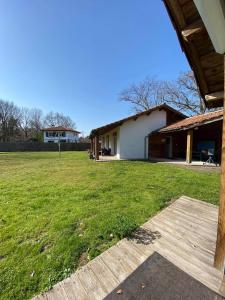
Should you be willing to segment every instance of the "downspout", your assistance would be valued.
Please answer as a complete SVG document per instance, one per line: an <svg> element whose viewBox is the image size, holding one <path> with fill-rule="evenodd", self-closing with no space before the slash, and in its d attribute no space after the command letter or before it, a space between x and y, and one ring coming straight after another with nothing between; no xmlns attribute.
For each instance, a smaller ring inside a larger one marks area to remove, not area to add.
<svg viewBox="0 0 225 300"><path fill-rule="evenodd" d="M149 159L148 154L149 139L149 135L147 135L146 137L145 135L144 142L144 159Z"/></svg>

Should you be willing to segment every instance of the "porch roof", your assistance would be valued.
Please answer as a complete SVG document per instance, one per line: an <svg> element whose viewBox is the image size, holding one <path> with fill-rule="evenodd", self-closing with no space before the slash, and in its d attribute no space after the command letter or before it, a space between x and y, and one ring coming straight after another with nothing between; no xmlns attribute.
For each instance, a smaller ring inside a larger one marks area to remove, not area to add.
<svg viewBox="0 0 225 300"><path fill-rule="evenodd" d="M173 112L177 114L178 114L184 118L188 117L187 116L173 108L166 104L162 104L151 108L147 110L136 114L117 121L100 127L92 130L90 134L90 138L92 138L95 136L99 136L104 134L114 129L119 126L120 126L125 122L133 119L134 120L138 120L136 119L144 115L148 115L152 112L158 110L172 111Z"/></svg>
<svg viewBox="0 0 225 300"><path fill-rule="evenodd" d="M218 121L223 119L223 109L216 111L207 113L205 114L194 116L177 122L163 128L159 129L160 130L153 132L156 133L165 133L177 131L186 130L196 127L197 127L210 123Z"/></svg>
<svg viewBox="0 0 225 300"><path fill-rule="evenodd" d="M196 7L193 0L163 0L176 32L182 49L185 53L191 67L194 73L201 95L204 100L207 107L222 107L223 103L224 93L223 95L224 85L223 60L223 55L216 53L208 33Z"/></svg>

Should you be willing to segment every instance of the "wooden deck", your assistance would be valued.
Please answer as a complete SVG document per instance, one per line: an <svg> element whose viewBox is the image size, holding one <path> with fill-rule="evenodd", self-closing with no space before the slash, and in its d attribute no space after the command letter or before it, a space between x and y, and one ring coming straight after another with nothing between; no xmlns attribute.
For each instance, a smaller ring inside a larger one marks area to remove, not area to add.
<svg viewBox="0 0 225 300"><path fill-rule="evenodd" d="M182 196L161 212L152 218L139 229L131 239L123 239L119 243L112 247L90 262L68 278L57 284L49 291L41 295L34 297L35 300L52 299L57 300L61 299L72 300L70 299L88 300L103 299L114 290L151 256L156 252L162 256L174 265L213 291L223 296L225 295L225 289L222 282L224 274L213 267L213 261L215 248L218 210L216 206L197 200Z"/></svg>

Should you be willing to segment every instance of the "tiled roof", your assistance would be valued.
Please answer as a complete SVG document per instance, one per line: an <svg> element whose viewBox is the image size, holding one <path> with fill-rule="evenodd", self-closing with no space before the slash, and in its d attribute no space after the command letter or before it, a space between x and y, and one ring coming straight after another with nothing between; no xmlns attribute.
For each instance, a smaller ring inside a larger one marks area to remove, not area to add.
<svg viewBox="0 0 225 300"><path fill-rule="evenodd" d="M173 131L184 130L193 127L199 126L211 121L217 121L218 119L222 119L223 115L223 109L216 111L190 117L177 122L163 128L157 131L162 133L165 132Z"/></svg>
<svg viewBox="0 0 225 300"><path fill-rule="evenodd" d="M43 131L69 131L73 132L80 133L80 132L71 128L67 128L63 126L54 126L50 127L41 129Z"/></svg>
<svg viewBox="0 0 225 300"><path fill-rule="evenodd" d="M158 110L172 111L173 112L179 115L183 118L186 118L186 115L185 115L173 108L166 104L161 104L144 111L131 116L125 118L115 122L107 124L101 127L93 129L90 134L90 137L92 137L96 135L99 135L104 134L104 133L114 129L115 128L119 126L123 123L130 120L134 119L135 120L140 117L144 115L148 115L152 112Z"/></svg>

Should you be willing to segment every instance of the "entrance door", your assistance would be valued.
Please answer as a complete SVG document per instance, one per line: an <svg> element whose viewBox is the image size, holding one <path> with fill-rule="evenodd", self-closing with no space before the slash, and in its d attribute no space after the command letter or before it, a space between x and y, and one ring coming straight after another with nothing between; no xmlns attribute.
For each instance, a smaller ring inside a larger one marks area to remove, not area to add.
<svg viewBox="0 0 225 300"><path fill-rule="evenodd" d="M172 158L172 137L166 137L165 144L165 157L168 158Z"/></svg>

